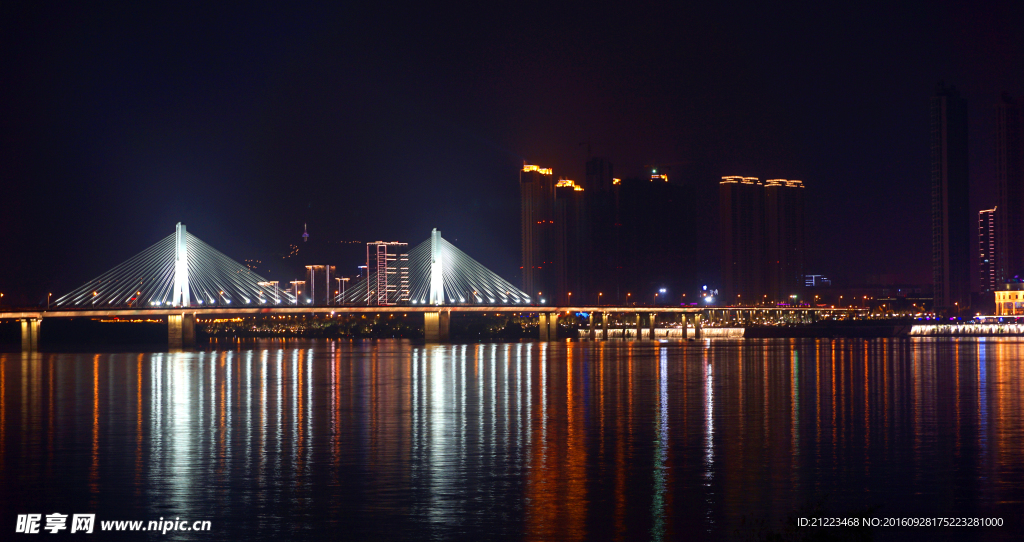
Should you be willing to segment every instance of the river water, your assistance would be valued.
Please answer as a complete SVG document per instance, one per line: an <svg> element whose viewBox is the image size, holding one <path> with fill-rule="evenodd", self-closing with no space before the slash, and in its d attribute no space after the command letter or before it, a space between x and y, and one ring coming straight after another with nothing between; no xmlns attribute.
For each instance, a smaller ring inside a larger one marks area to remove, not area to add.
<svg viewBox="0 0 1024 542"><path fill-rule="evenodd" d="M682 342L587 342L426 345L400 340L218 342L184 353L0 353L0 508L7 533L15 531L18 515L37 514L96 514L96 524L93 539L107 539L116 533L100 532L102 521L209 520L209 532L121 533L122 539L215 540L275 539L414 540L753 540L770 533L797 539L817 531L792 524L800 517L871 518L999 518L1004 527L873 527L864 531L828 527L825 534L868 535L877 540L927 539L970 540L1014 539L1024 525L1024 343L1015 340L914 338L865 340L713 340Z"/></svg>

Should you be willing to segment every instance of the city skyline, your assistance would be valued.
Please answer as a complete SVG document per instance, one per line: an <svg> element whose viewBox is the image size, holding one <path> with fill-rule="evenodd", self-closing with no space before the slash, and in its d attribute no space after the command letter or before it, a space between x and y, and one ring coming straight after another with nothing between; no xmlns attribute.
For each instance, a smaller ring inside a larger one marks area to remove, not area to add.
<svg viewBox="0 0 1024 542"><path fill-rule="evenodd" d="M902 6L880 18L852 9L826 16L813 12L786 14L754 9L734 17L713 6L688 11L678 7L611 9L512 12L498 25L487 9L446 18L419 12L407 20L368 10L251 9L242 14L215 6L193 16L147 8L71 6L54 19L43 7L15 6L6 13L2 63L11 80L0 93L5 140L4 207L0 217L1 292L25 291L24 303L37 303L50 291L65 291L161 237L168 224L186 221L239 259L296 243L304 225L319 239L416 239L424 229L439 227L503 276L513 277L520 264L518 171L523 163L543 165L589 190L588 160L601 156L621 179L644 177L653 165L663 166L670 179L693 192L695 221L702 227L692 250L701 282L718 280L717 183L723 174L815 180L815 190L807 196L807 271L846 284L865 282L873 274L913 283L929 283L928 217L928 95L938 79L955 84L970 104L971 213L997 205L994 104L1002 94L1024 95L1021 37L1009 23L1022 8L1008 2L989 12L942 5L924 15ZM564 32L546 32L531 23L539 15ZM386 46L368 46L384 28L392 38ZM716 38L725 24L737 37L727 44ZM766 26L789 38L765 39ZM869 261L858 256L867 247L877 256Z"/></svg>

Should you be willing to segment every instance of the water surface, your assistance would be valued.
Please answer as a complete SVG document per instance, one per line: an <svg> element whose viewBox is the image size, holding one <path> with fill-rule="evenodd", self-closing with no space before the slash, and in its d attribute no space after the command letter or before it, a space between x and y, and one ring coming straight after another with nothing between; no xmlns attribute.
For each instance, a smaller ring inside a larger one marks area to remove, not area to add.
<svg viewBox="0 0 1024 542"><path fill-rule="evenodd" d="M597 342L425 345L404 341L262 341L214 344L201 351L178 353L0 353L0 509L11 533L18 513L94 513L101 520L210 520L210 532L130 533L123 538L219 540L259 539L692 540L753 539L763 532L790 534L785 522L818 506L830 516L1003 518L1005 528L872 529L875 539L1009 539L1020 532L1024 497L1024 343L1006 339L750 340L691 342Z"/></svg>

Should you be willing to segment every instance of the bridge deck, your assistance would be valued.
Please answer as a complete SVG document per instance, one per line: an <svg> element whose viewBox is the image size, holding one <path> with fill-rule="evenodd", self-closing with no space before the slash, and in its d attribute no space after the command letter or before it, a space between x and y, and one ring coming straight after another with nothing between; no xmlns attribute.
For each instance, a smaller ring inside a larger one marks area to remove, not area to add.
<svg viewBox="0 0 1024 542"><path fill-rule="evenodd" d="M431 313L441 311L448 311L456 313L569 313L576 312L593 313L648 313L693 314L713 310L747 311L780 310L790 312L861 312L866 309L852 308L839 309L812 307L683 307L659 306L602 306L594 305L560 306L466 305L444 305L438 306L422 305L364 306L264 306L165 308L119 308L63 309L30 311L20 310L0 311L0 320L9 319L71 318L82 317L90 318L163 317L170 315L188 313L198 316L251 316L270 315L352 313L356 314L377 313Z"/></svg>
<svg viewBox="0 0 1024 542"><path fill-rule="evenodd" d="M357 314L376 313L431 313L441 311L464 313L553 313L578 312L657 313L700 313L705 309L696 307L656 307L576 306L556 307L552 306L468 305L431 306L427 305L399 305L393 306L286 306L264 307L231 307L149 308L69 309L26 311L0 311L0 319L25 319L86 317L90 318L125 317L163 317L169 315L188 313L198 316L252 316L269 315L353 313Z"/></svg>

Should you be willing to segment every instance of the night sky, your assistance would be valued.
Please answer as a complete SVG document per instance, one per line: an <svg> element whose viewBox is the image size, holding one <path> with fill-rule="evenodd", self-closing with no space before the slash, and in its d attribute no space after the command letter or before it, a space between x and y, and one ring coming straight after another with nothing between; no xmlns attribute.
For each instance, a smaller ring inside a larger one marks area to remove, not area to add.
<svg viewBox="0 0 1024 542"><path fill-rule="evenodd" d="M192 233L236 259L276 252L299 240L306 222L312 240L399 240L417 244L436 226L456 245L511 281L519 283L519 169L524 161L554 168L556 174L580 180L588 152L614 162L617 177L640 176L648 164L666 165L673 182L694 186L704 212L698 261L712 284L718 279L717 181L724 175L801 179L807 185L808 272L832 276L842 284L863 284L882 274L903 282L930 283L928 101L939 80L956 86L969 101L972 210L994 206L994 104L1001 91L1024 96L1024 3L1011 1L959 5L818 3L787 9L778 4L590 2L576 5L477 2L457 9L429 2L413 8L330 3L307 9L248 3L172 3L160 10L140 2L101 6L16 1L0 3L0 287L5 303L45 303L46 291L63 294L170 234L180 220ZM330 262L352 275L358 262Z"/></svg>

